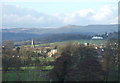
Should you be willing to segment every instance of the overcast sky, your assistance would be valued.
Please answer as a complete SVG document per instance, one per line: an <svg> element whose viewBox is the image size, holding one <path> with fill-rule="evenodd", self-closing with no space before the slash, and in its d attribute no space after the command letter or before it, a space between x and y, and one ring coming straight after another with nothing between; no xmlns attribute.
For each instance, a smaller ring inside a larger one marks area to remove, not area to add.
<svg viewBox="0 0 120 83"><path fill-rule="evenodd" d="M3 0L2 9L3 10L2 17L2 26L5 27L57 27L66 25L70 24L75 25L93 25L97 24L101 25L106 24L117 24L118 20L118 1L120 0L41 0L31 0L27 1L23 0Z"/></svg>

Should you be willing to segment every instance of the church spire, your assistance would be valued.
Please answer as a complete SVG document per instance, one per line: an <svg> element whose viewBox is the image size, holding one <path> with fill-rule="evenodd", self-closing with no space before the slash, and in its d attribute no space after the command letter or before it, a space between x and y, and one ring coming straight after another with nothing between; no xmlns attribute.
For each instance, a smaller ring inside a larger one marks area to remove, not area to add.
<svg viewBox="0 0 120 83"><path fill-rule="evenodd" d="M32 38L31 44L31 48L35 48L35 44L33 39Z"/></svg>

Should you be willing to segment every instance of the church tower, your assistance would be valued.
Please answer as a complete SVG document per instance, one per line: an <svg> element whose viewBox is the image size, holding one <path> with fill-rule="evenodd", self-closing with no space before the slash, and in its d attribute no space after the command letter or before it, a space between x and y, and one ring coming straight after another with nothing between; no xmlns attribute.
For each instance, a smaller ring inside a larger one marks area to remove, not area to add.
<svg viewBox="0 0 120 83"><path fill-rule="evenodd" d="M35 44L33 39L31 42L31 48L35 48Z"/></svg>

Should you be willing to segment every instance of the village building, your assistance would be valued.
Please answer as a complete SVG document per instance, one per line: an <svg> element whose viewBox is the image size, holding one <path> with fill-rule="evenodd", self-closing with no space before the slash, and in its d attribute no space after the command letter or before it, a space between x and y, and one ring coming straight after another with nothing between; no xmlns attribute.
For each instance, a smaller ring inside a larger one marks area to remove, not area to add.
<svg viewBox="0 0 120 83"><path fill-rule="evenodd" d="M85 46L89 46L89 43L84 43Z"/></svg>
<svg viewBox="0 0 120 83"><path fill-rule="evenodd" d="M48 57L53 57L51 56L57 53L57 49L55 49L51 50L51 51L47 53Z"/></svg>

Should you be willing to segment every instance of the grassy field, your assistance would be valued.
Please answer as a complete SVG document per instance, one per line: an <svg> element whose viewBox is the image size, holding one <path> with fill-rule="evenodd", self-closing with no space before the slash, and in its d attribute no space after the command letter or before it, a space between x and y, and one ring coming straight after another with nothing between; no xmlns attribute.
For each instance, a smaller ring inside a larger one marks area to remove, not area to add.
<svg viewBox="0 0 120 83"><path fill-rule="evenodd" d="M20 70L16 71L15 68L10 68L14 70L8 71L3 73L3 81L19 81L17 80L22 81L48 81L48 78L46 76L49 72L52 68L53 70L53 66L42 66L40 69L34 66L30 66L32 67L23 67L19 68L23 70Z"/></svg>
<svg viewBox="0 0 120 83"><path fill-rule="evenodd" d="M50 71L44 71L32 70L29 70L25 71L10 71L3 73L3 81L48 81L48 78L44 76L46 76L49 72Z"/></svg>
<svg viewBox="0 0 120 83"><path fill-rule="evenodd" d="M66 40L68 41L55 42L52 43L40 44L34 46L46 46L50 45L50 46L54 45L65 44L69 42L78 42L82 44L87 43L89 43L98 45L102 43L103 44L107 43L107 40Z"/></svg>
<svg viewBox="0 0 120 83"><path fill-rule="evenodd" d="M108 42L105 40L75 40L76 42L80 42L81 44L88 43L95 44L99 44L103 43L104 44Z"/></svg>
<svg viewBox="0 0 120 83"><path fill-rule="evenodd" d="M26 70L38 69L38 68L34 66L29 66L31 67L21 67L21 69ZM44 70L49 70L53 69L53 66L43 66L39 69Z"/></svg>
<svg viewBox="0 0 120 83"><path fill-rule="evenodd" d="M4 73L3 76L3 81L49 81L48 77L45 76L51 71L46 71L32 70L27 70L25 71L9 71ZM110 73L108 79L108 81L117 81L118 79L118 71L113 71L111 72Z"/></svg>

